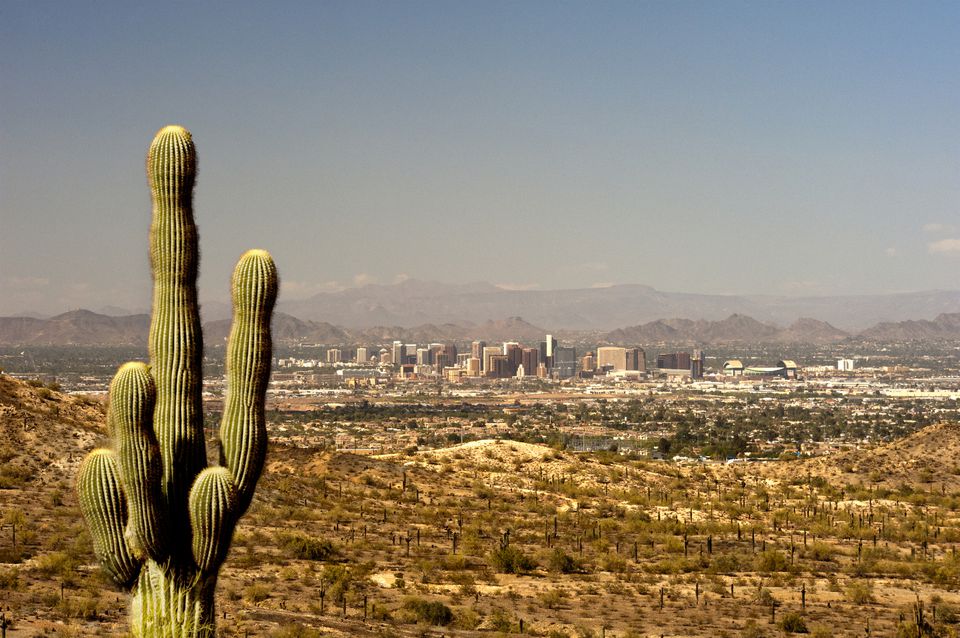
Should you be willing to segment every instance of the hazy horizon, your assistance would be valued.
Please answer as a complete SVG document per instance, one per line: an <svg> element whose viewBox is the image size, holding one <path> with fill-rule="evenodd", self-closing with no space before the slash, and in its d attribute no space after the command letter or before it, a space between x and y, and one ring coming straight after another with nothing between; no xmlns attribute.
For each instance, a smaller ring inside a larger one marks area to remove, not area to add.
<svg viewBox="0 0 960 638"><path fill-rule="evenodd" d="M711 294L820 296L959 289L960 234L960 4L944 2L732 3L409 3L330 2L322 3L133 6L14 3L0 12L0 316L30 312L50 315L76 308L148 308L150 297L147 239L150 206L142 160L154 132L167 123L180 123L193 131L200 159L195 208L201 243L201 301L227 302L230 269L240 253L253 246L271 250L281 271L283 302L374 282L388 284L408 278L457 283L484 281L510 289L551 290L638 283L664 291Z"/></svg>

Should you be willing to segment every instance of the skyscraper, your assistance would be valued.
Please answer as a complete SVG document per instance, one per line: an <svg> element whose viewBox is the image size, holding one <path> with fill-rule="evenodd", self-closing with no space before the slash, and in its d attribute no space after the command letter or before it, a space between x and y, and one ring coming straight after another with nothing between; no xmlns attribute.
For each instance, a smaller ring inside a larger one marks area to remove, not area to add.
<svg viewBox="0 0 960 638"><path fill-rule="evenodd" d="M483 347L482 370L486 373L491 372L491 364L490 360L492 356L498 355L502 355L502 349L500 348L489 346ZM488 377L492 375L487 374Z"/></svg>
<svg viewBox="0 0 960 638"><path fill-rule="evenodd" d="M539 362L539 349L535 348L523 348L521 352L521 364L525 371L526 375L536 375Z"/></svg>
<svg viewBox="0 0 960 638"><path fill-rule="evenodd" d="M481 370L483 363L483 352L487 345L485 341L482 340L472 341L471 348L471 357L479 359L481 363Z"/></svg>
<svg viewBox="0 0 960 638"><path fill-rule="evenodd" d="M355 359L356 363L365 363L369 360L368 348L364 347L357 347Z"/></svg>
<svg viewBox="0 0 960 638"><path fill-rule="evenodd" d="M625 352L626 366L626 370L634 370L644 372L646 368L645 352L642 348L638 348L627 348Z"/></svg>
<svg viewBox="0 0 960 638"><path fill-rule="evenodd" d="M401 366L404 362L404 344L400 341L394 341L392 345L392 351L391 349L392 359L392 363L396 366Z"/></svg>
<svg viewBox="0 0 960 638"><path fill-rule="evenodd" d="M572 347L565 347L557 346L553 352L553 366L551 370L553 376L559 379L568 379L576 376L576 350Z"/></svg>
<svg viewBox="0 0 960 638"><path fill-rule="evenodd" d="M597 348L596 359L596 365L599 370L606 368L615 371L627 370L626 348L618 347L605 346Z"/></svg>
<svg viewBox="0 0 960 638"><path fill-rule="evenodd" d="M503 345L503 354L507 356L510 368L510 376L512 376L516 373L517 369L521 363L522 349L519 343L515 342L505 342Z"/></svg>

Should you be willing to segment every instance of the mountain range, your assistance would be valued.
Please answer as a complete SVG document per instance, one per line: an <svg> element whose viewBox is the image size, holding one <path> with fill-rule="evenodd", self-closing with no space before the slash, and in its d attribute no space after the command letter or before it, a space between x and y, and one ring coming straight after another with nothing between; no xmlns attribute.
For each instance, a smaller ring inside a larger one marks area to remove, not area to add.
<svg viewBox="0 0 960 638"><path fill-rule="evenodd" d="M304 300L282 301L280 310L301 318L356 328L380 326L414 326L429 324L463 323L465 319L480 321L515 316L552 329L605 331L671 317L717 321L735 314L751 316L762 322L786 326L803 317L813 317L849 332L861 331L879 322L895 322L960 312L960 291L933 291L871 295L790 297L786 296L697 294L660 291L645 285L617 285L601 288L550 290L507 290L488 283L448 284L411 279L394 285L373 284L332 293L321 293Z"/></svg>
<svg viewBox="0 0 960 638"><path fill-rule="evenodd" d="M671 343L717 344L722 343L830 343L851 339L876 341L945 340L960 340L960 313L942 313L932 320L910 320L898 322L882 322L858 333L843 331L824 321L802 317L784 328L740 313L735 313L721 320L660 319L607 332L562 330L553 332L561 338L573 340L581 338L598 342L628 345ZM517 340L529 343L541 340L549 330L515 316L500 320L490 320L477 324L470 322L427 323L412 327L386 326L347 329L327 322L300 319L283 312L276 312L271 326L276 343L355 344L379 344L399 340L409 343L464 341L484 339L494 342ZM145 346L150 322L148 315L108 316L85 310L76 310L47 319L28 317L0 317L0 346L60 345ZM224 342L229 334L229 320L215 320L204 323L204 336L207 346Z"/></svg>

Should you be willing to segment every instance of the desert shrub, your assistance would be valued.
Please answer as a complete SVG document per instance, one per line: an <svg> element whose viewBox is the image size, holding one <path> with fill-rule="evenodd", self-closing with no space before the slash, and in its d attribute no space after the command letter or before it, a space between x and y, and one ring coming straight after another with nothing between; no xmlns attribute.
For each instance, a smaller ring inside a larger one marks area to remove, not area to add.
<svg viewBox="0 0 960 638"><path fill-rule="evenodd" d="M773 550L768 550L758 555L756 563L757 571L764 572L786 572L792 570L788 557L783 553Z"/></svg>
<svg viewBox="0 0 960 638"><path fill-rule="evenodd" d="M547 561L547 565L550 570L555 572L567 574L580 571L581 567L578 560L561 548L556 548L550 553Z"/></svg>
<svg viewBox="0 0 960 638"><path fill-rule="evenodd" d="M288 624L274 630L269 634L270 638L319 638L325 634L319 630L298 623Z"/></svg>
<svg viewBox="0 0 960 638"><path fill-rule="evenodd" d="M34 570L41 575L46 577L57 576L65 577L71 575L80 563L65 552L54 552L37 557L35 561L34 566Z"/></svg>
<svg viewBox="0 0 960 638"><path fill-rule="evenodd" d="M326 539L320 539L301 532L284 533L280 538L281 546L295 558L304 560L323 561L328 560L335 556L337 552L332 542Z"/></svg>
<svg viewBox="0 0 960 638"><path fill-rule="evenodd" d="M805 556L812 560L824 562L833 560L835 553L835 549L826 543L820 542L813 542L806 552Z"/></svg>
<svg viewBox="0 0 960 638"><path fill-rule="evenodd" d="M852 581L847 587L845 593L846 599L855 604L867 604L874 601L872 587L868 581Z"/></svg>
<svg viewBox="0 0 960 638"><path fill-rule="evenodd" d="M539 594L539 599L546 608L551 609L556 609L562 605L568 594L562 589L550 589L544 591Z"/></svg>
<svg viewBox="0 0 960 638"><path fill-rule="evenodd" d="M266 585L255 583L248 586L244 589L244 596L250 603L257 603L267 599L270 595L270 589Z"/></svg>
<svg viewBox="0 0 960 638"><path fill-rule="evenodd" d="M423 623L436 626L445 626L450 624L453 620L453 614L450 608L441 602L437 601L428 601L424 599L416 597L411 597L403 601L402 609L411 613L417 622Z"/></svg>
<svg viewBox="0 0 960 638"><path fill-rule="evenodd" d="M536 562L514 546L506 546L493 551L489 556L489 563L495 570L502 573L517 574L528 572L536 568Z"/></svg>
<svg viewBox="0 0 960 638"><path fill-rule="evenodd" d="M787 633L809 633L806 623L802 615L796 612L789 612L784 615L779 623L780 628Z"/></svg>
<svg viewBox="0 0 960 638"><path fill-rule="evenodd" d="M7 569L3 570L0 570L0 590L16 591L21 588L21 584L18 573L16 569Z"/></svg>
<svg viewBox="0 0 960 638"><path fill-rule="evenodd" d="M57 604L57 608L64 616L86 620L94 620L98 619L98 602L96 598L90 597L68 597Z"/></svg>
<svg viewBox="0 0 960 638"><path fill-rule="evenodd" d="M504 610L496 607L492 612L489 618L490 629L494 631L509 634L514 628L514 623L512 618L509 613Z"/></svg>

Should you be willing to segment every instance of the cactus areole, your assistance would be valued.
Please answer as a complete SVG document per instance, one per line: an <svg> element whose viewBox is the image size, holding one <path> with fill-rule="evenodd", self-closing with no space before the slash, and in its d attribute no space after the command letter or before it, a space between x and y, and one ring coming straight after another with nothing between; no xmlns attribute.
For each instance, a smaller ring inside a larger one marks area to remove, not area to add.
<svg viewBox="0 0 960 638"><path fill-rule="evenodd" d="M207 467L201 399L203 346L197 300L198 239L192 211L192 193L196 171L196 153L190 132L180 126L167 126L157 133L147 155L147 170L153 205L149 247L154 289L149 345L151 365L135 362L122 365L111 382L108 420L113 447L94 450L81 464L77 481L81 509L93 537L96 554L113 581L131 592L131 633L145 638L213 636L216 632L214 594L219 570L227 554L236 522L249 506L264 463L267 442L264 405L271 362L270 322L278 286L277 272L271 256L263 250L250 250L241 257L232 276L233 322L226 353L227 391L220 431L220 465Z"/></svg>

